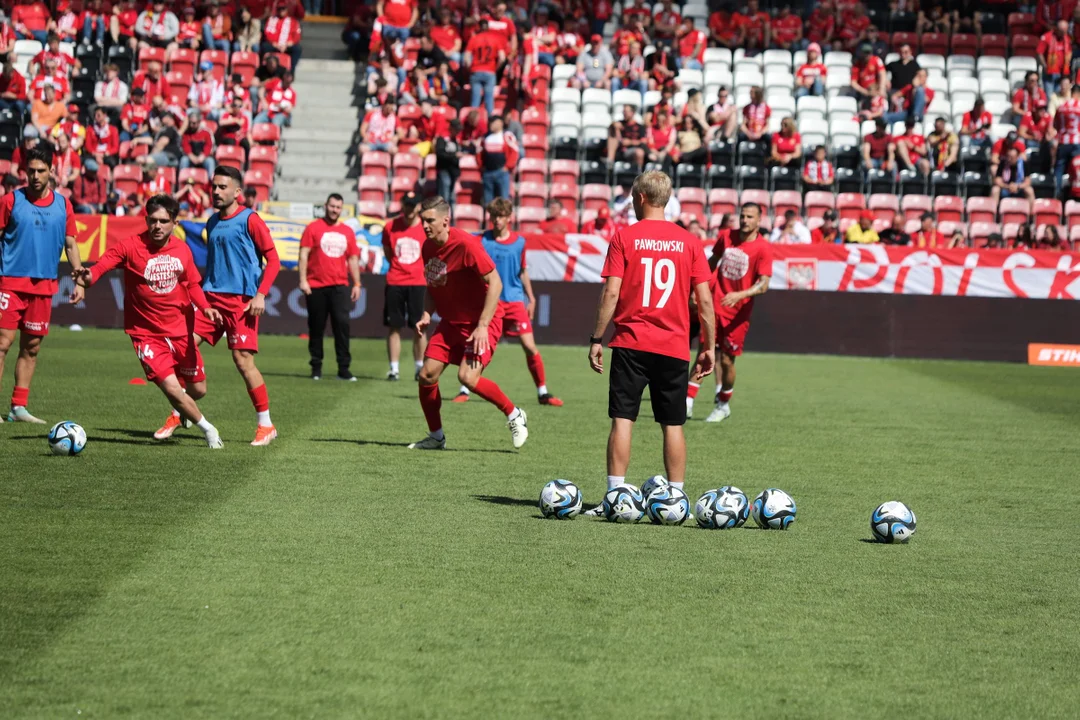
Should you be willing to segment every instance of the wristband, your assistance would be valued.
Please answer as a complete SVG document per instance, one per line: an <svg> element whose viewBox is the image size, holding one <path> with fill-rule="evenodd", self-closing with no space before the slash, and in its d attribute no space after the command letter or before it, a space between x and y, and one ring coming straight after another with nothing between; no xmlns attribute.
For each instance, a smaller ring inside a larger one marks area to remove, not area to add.
<svg viewBox="0 0 1080 720"><path fill-rule="evenodd" d="M590 336L590 344L603 344L603 338L601 337L596 337Z"/></svg>

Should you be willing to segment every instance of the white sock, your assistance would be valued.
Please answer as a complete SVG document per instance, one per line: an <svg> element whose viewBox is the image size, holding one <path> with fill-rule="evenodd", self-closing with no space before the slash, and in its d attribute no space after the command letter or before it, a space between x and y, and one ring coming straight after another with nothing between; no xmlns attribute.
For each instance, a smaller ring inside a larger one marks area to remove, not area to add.
<svg viewBox="0 0 1080 720"><path fill-rule="evenodd" d="M436 430L429 432L429 436L437 440L441 441L445 439L444 430L440 428Z"/></svg>
<svg viewBox="0 0 1080 720"><path fill-rule="evenodd" d="M607 475L607 484L608 490L621 485L625 484L625 476L615 476Z"/></svg>
<svg viewBox="0 0 1080 720"><path fill-rule="evenodd" d="M394 374L399 374L399 362L395 361L390 363L390 371Z"/></svg>
<svg viewBox="0 0 1080 720"><path fill-rule="evenodd" d="M537 388L538 396L542 396L548 394L548 390L546 384L542 384Z"/></svg>
<svg viewBox="0 0 1080 720"><path fill-rule="evenodd" d="M423 361L422 360L419 360L415 361L415 368L417 371L421 370L423 365Z"/></svg>
<svg viewBox="0 0 1080 720"><path fill-rule="evenodd" d="M258 424L262 426L271 426L272 424L269 411L258 411L257 414L258 420Z"/></svg>
<svg viewBox="0 0 1080 720"><path fill-rule="evenodd" d="M471 395L469 394L471 394L469 389L463 385L462 385L459 390L459 394Z"/></svg>
<svg viewBox="0 0 1080 720"><path fill-rule="evenodd" d="M670 482L669 484L673 487L682 490L684 485L684 482Z"/></svg>
<svg viewBox="0 0 1080 720"><path fill-rule="evenodd" d="M217 432L216 428L203 416L196 423L197 427L208 437L212 434L216 434Z"/></svg>
<svg viewBox="0 0 1080 720"><path fill-rule="evenodd" d="M522 414L519 408L515 407L511 413L507 416L508 420L512 421L517 419Z"/></svg>
<svg viewBox="0 0 1080 720"><path fill-rule="evenodd" d="M178 410L174 409L173 408L172 415L172 416L177 418L181 418L181 416Z"/></svg>

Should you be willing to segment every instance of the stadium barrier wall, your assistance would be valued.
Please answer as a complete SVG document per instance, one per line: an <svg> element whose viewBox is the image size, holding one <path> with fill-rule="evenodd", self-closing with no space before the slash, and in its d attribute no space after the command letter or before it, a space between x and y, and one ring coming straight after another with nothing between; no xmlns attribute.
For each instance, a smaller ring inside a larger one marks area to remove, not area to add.
<svg viewBox="0 0 1080 720"><path fill-rule="evenodd" d="M1027 362L1028 343L1080 344L1080 303L1028 299L960 297L874 293L776 291L757 299L747 345L749 351ZM593 283L533 282L538 302L534 330L540 344L585 345L593 327L595 309L602 286ZM60 292L54 299L53 326L66 326L76 323L86 326L119 328L123 326L123 280L117 272L89 292L87 301L76 307L66 303L72 284L63 265ZM262 333L297 335L307 332L305 307L296 272L282 272L267 300L267 314L260 320ZM382 322L384 275L365 275L363 295L352 310L353 337L381 338L386 334Z"/></svg>

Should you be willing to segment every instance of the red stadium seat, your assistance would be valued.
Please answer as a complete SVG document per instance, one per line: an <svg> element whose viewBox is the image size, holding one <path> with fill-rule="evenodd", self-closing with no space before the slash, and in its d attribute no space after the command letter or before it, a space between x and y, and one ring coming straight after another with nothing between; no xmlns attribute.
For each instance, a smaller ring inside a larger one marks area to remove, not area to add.
<svg viewBox="0 0 1080 720"><path fill-rule="evenodd" d="M273 54L277 57L282 68L286 71L292 71L292 58L287 53L275 52L271 54Z"/></svg>
<svg viewBox="0 0 1080 720"><path fill-rule="evenodd" d="M546 107L531 107L526 109L522 112L521 119L525 134L547 135L550 123Z"/></svg>
<svg viewBox="0 0 1080 720"><path fill-rule="evenodd" d="M546 159L549 147L547 133L543 134L526 134L523 138L523 143L525 150L525 158Z"/></svg>
<svg viewBox="0 0 1080 720"><path fill-rule="evenodd" d="M191 78L186 76L181 72L171 70L165 73L165 80L168 85L172 95L185 99L181 107L186 105L187 96L191 86Z"/></svg>
<svg viewBox="0 0 1080 720"><path fill-rule="evenodd" d="M577 184L560 183L556 183L551 185L550 195L550 199L560 201L567 212L571 214L576 214L577 210L579 193Z"/></svg>
<svg viewBox="0 0 1080 720"><path fill-rule="evenodd" d="M963 220L963 215L964 207L962 198L955 196L936 196L933 202L933 209L937 216L938 222L959 222Z"/></svg>
<svg viewBox="0 0 1080 720"><path fill-rule="evenodd" d="M384 203L374 202L362 202L357 204L357 215L386 219L387 215L386 207Z"/></svg>
<svg viewBox="0 0 1080 720"><path fill-rule="evenodd" d="M778 190L773 193L772 198L774 213L777 217L781 217L789 210L795 211L798 216L802 216L802 197L800 193L796 191L790 191Z"/></svg>
<svg viewBox="0 0 1080 720"><path fill-rule="evenodd" d="M251 148L248 160L249 162L249 169L262 171L272 178L277 167L279 154L276 148L269 146L256 146Z"/></svg>
<svg viewBox="0 0 1080 720"><path fill-rule="evenodd" d="M404 48L406 53L406 58L415 66L421 46L420 41L418 37L412 36L405 40Z"/></svg>
<svg viewBox="0 0 1080 720"><path fill-rule="evenodd" d="M916 33L910 32L894 32L891 37L891 50L898 52L900 47L905 44L911 45L915 52L918 53L919 43L919 37Z"/></svg>
<svg viewBox="0 0 1080 720"><path fill-rule="evenodd" d="M281 132L280 128L272 123L257 123L251 129L253 143L260 145L272 145L276 146L280 141L281 137Z"/></svg>
<svg viewBox="0 0 1080 720"><path fill-rule="evenodd" d="M1038 43L1038 38L1032 35L1020 34L1011 36L1011 50L1013 56L1035 56Z"/></svg>
<svg viewBox="0 0 1080 720"><path fill-rule="evenodd" d="M517 188L518 207L542 208L546 207L548 195L548 188L545 183L525 182L520 182Z"/></svg>
<svg viewBox="0 0 1080 720"><path fill-rule="evenodd" d="M114 188L119 192L126 196L137 192L139 186L142 181L142 170L140 166L127 164L128 165L119 165L114 168L113 176Z"/></svg>
<svg viewBox="0 0 1080 720"><path fill-rule="evenodd" d="M194 76L195 68L198 60L197 53L193 50L185 48L179 48L173 52L169 62L169 70L184 73L186 77L191 78Z"/></svg>
<svg viewBox="0 0 1080 720"><path fill-rule="evenodd" d="M941 33L923 33L921 37L921 43L922 53L931 54L947 55L949 52L949 35Z"/></svg>
<svg viewBox="0 0 1080 720"><path fill-rule="evenodd" d="M548 170L547 161L534 158L523 158L517 163L518 176L519 182L539 183L546 183Z"/></svg>
<svg viewBox="0 0 1080 720"><path fill-rule="evenodd" d="M538 231L540 225L546 218L546 209L542 208L530 208L522 207L516 212L517 227L520 232L533 232Z"/></svg>
<svg viewBox="0 0 1080 720"><path fill-rule="evenodd" d="M257 53L246 51L238 51L231 54L231 73L235 75L240 75L242 79L242 84L246 87L250 85L257 69L259 61Z"/></svg>
<svg viewBox="0 0 1080 720"><path fill-rule="evenodd" d="M1062 204L1060 200L1054 199L1040 198L1035 201L1034 208L1035 222L1037 226L1049 224L1057 225L1061 223L1062 219Z"/></svg>
<svg viewBox="0 0 1080 720"><path fill-rule="evenodd" d="M461 172L459 178L462 182L468 183L475 182L481 182L482 176L475 156L471 155L466 155L461 158L459 166Z"/></svg>
<svg viewBox="0 0 1080 720"><path fill-rule="evenodd" d="M900 209L899 199L895 195L889 194L872 194L869 199L868 208L875 212L875 218L880 220L891 221L896 212Z"/></svg>
<svg viewBox="0 0 1080 720"><path fill-rule="evenodd" d="M178 178L180 184L185 184L189 178L194 179L195 183L201 187L205 188L209 186L210 177L206 170L202 168L186 168L180 170Z"/></svg>
<svg viewBox="0 0 1080 720"><path fill-rule="evenodd" d="M165 50L162 48L155 48L147 47L140 50L138 56L138 63L140 71L146 69L147 65L152 62L156 62L160 63L164 69L165 63Z"/></svg>
<svg viewBox="0 0 1080 720"><path fill-rule="evenodd" d="M706 221L706 217L705 210L707 197L704 188L684 187L678 190L677 197L681 205L681 209L684 214L688 214L696 218L703 225Z"/></svg>
<svg viewBox="0 0 1080 720"><path fill-rule="evenodd" d="M988 236L992 234L1001 232L1001 228L997 223L985 222L972 222L969 226L969 238L974 247L985 247Z"/></svg>
<svg viewBox="0 0 1080 720"><path fill-rule="evenodd" d="M929 196L923 195L906 195L901 198L900 210L904 213L905 220L918 219L923 213L931 210L933 201Z"/></svg>
<svg viewBox="0 0 1080 720"><path fill-rule="evenodd" d="M1035 17L1032 13L1013 12L1008 15L1007 22L1008 31L1010 35L1021 34L1027 34L1032 35L1036 33L1035 22Z"/></svg>
<svg viewBox="0 0 1080 720"><path fill-rule="evenodd" d="M416 153L403 153L399 152L393 156L393 175L395 179L400 178L404 178L414 185L418 182L421 174L423 160Z"/></svg>
<svg viewBox="0 0 1080 720"><path fill-rule="evenodd" d="M401 175L395 174L390 186L392 203L400 203L402 196L408 192L415 190L418 177L413 177L409 175Z"/></svg>
<svg viewBox="0 0 1080 720"><path fill-rule="evenodd" d="M1012 244L1019 234L1021 223L1008 223L1001 225L1001 233L1006 242Z"/></svg>
<svg viewBox="0 0 1080 720"><path fill-rule="evenodd" d="M1057 223L1052 223L1040 224L1036 223L1036 240L1042 242L1045 238L1047 229L1052 225L1057 229L1058 235L1061 238L1067 241L1068 237L1068 229L1065 227Z"/></svg>
<svg viewBox="0 0 1080 720"><path fill-rule="evenodd" d="M164 179L171 187L175 188L177 184L177 169L170 167L159 167L156 176L159 179Z"/></svg>
<svg viewBox="0 0 1080 720"><path fill-rule="evenodd" d="M708 195L708 201L710 214L715 215L721 215L734 213L738 205L738 194L736 190L728 188L713 188Z"/></svg>
<svg viewBox="0 0 1080 720"><path fill-rule="evenodd" d="M583 206L586 210L595 211L610 205L612 194L611 187L603 184L587 184L582 189L582 200Z"/></svg>
<svg viewBox="0 0 1080 720"><path fill-rule="evenodd" d="M398 123L402 130L406 132L417 123L421 120L422 114L419 106L414 104L403 104L399 106L397 113Z"/></svg>
<svg viewBox="0 0 1080 720"><path fill-rule="evenodd" d="M1028 223L1030 206L1027 200L1022 198L1005 198L1000 201L999 209L1000 221L1003 224L1018 223Z"/></svg>
<svg viewBox="0 0 1080 720"><path fill-rule="evenodd" d="M423 160L423 179L425 183L428 182L434 183L437 177L436 164L436 158L434 154L430 154Z"/></svg>
<svg viewBox="0 0 1080 720"><path fill-rule="evenodd" d="M211 62L214 66L212 72L214 77L220 81L224 80L226 68L228 61L228 53L218 50L203 50L200 55L200 63L205 62Z"/></svg>
<svg viewBox="0 0 1080 720"><path fill-rule="evenodd" d="M749 189L743 191L740 196L740 203L755 203L759 205L763 208L763 216L768 216L771 205L771 197L768 191L756 189Z"/></svg>
<svg viewBox="0 0 1080 720"><path fill-rule="evenodd" d="M358 187L359 201L364 202L381 202L385 204L388 191L388 183L386 177L363 176L359 178Z"/></svg>
<svg viewBox="0 0 1080 720"><path fill-rule="evenodd" d="M980 48L982 55L991 56L1004 57L1008 57L1008 39L1005 35L991 34L984 34L981 39Z"/></svg>
<svg viewBox="0 0 1080 720"><path fill-rule="evenodd" d="M950 221L938 221L938 229L941 234L950 238L955 232L960 231L966 238L968 231L967 224L962 222Z"/></svg>
<svg viewBox="0 0 1080 720"><path fill-rule="evenodd" d="M580 166L575 160L552 160L550 164L550 179L553 184L568 184L577 185L579 180Z"/></svg>
<svg viewBox="0 0 1080 720"><path fill-rule="evenodd" d="M458 202L462 203L480 205L483 198L483 189L481 180L469 181L463 181L459 180L455 185L455 197Z"/></svg>
<svg viewBox="0 0 1080 720"><path fill-rule="evenodd" d="M839 193L836 198L836 206L840 219L852 219L857 220L861 211L866 208L865 197L860 193Z"/></svg>
<svg viewBox="0 0 1080 720"><path fill-rule="evenodd" d="M832 192L818 191L809 191L804 198L804 206L807 217L822 217L825 211L836 207L836 197Z"/></svg>
<svg viewBox="0 0 1080 720"><path fill-rule="evenodd" d="M986 197L970 197L967 201L967 221L973 225L977 224L996 223L997 219L997 207L991 199Z"/></svg>
<svg viewBox="0 0 1080 720"><path fill-rule="evenodd" d="M484 209L478 205L470 204L457 204L454 209L454 220L455 226L468 232L477 232L482 229L484 216Z"/></svg>
<svg viewBox="0 0 1080 720"><path fill-rule="evenodd" d="M233 145L222 145L217 148L215 152L215 159L218 165L228 166L243 171L245 159L244 152L241 147Z"/></svg>
<svg viewBox="0 0 1080 720"><path fill-rule="evenodd" d="M961 55L974 56L978 55L979 45L977 36L973 34L956 33L952 35L951 44L951 53L955 55Z"/></svg>
<svg viewBox="0 0 1080 720"><path fill-rule="evenodd" d="M362 155L361 164L361 174L365 176L372 175L376 175L384 177L388 177L391 164L391 160L390 155L384 152L367 152Z"/></svg>
<svg viewBox="0 0 1080 720"><path fill-rule="evenodd" d="M1065 213L1067 224L1070 228L1080 226L1080 202L1074 200L1070 200L1065 203Z"/></svg>

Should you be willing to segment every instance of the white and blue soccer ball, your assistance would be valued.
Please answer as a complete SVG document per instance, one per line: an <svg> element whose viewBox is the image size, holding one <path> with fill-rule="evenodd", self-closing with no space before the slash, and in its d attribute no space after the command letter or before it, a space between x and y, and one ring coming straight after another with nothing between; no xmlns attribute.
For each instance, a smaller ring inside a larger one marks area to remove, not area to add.
<svg viewBox="0 0 1080 720"><path fill-rule="evenodd" d="M544 517L559 519L571 519L581 512L582 504L582 495L578 487L572 482L562 479L557 479L547 483L542 490L539 500L539 506Z"/></svg>
<svg viewBox="0 0 1080 720"><path fill-rule="evenodd" d="M690 506L688 498L682 490L670 485L655 488L645 499L646 513L653 524L664 525L681 525L690 515Z"/></svg>
<svg viewBox="0 0 1080 720"><path fill-rule="evenodd" d="M53 426L47 435L49 447L53 454L71 456L79 454L85 447L87 439L84 429L79 425L70 421L62 421Z"/></svg>
<svg viewBox="0 0 1080 720"><path fill-rule="evenodd" d="M635 486L628 484L623 484L608 490L603 499L602 508L603 515L608 521L629 524L639 522L645 514L644 503L640 490Z"/></svg>
<svg viewBox="0 0 1080 720"><path fill-rule="evenodd" d="M758 526L764 529L787 529L795 521L796 513L796 505L793 499L784 491L774 488L763 490L755 499L751 507L751 515Z"/></svg>
<svg viewBox="0 0 1080 720"><path fill-rule="evenodd" d="M694 509L694 515L700 527L708 529L730 529L742 526L749 517L750 505L748 498L739 488L732 486L724 486L720 488L708 491L699 498Z"/></svg>
<svg viewBox="0 0 1080 720"><path fill-rule="evenodd" d="M640 491L644 499L648 500L649 496L656 490L662 487L669 487L669 481L662 475L654 475L646 480L641 486Z"/></svg>
<svg viewBox="0 0 1080 720"><path fill-rule="evenodd" d="M870 528L875 539L880 542L887 543L907 543L916 531L916 516L904 503L897 501L890 501L882 504L873 511L870 520Z"/></svg>

